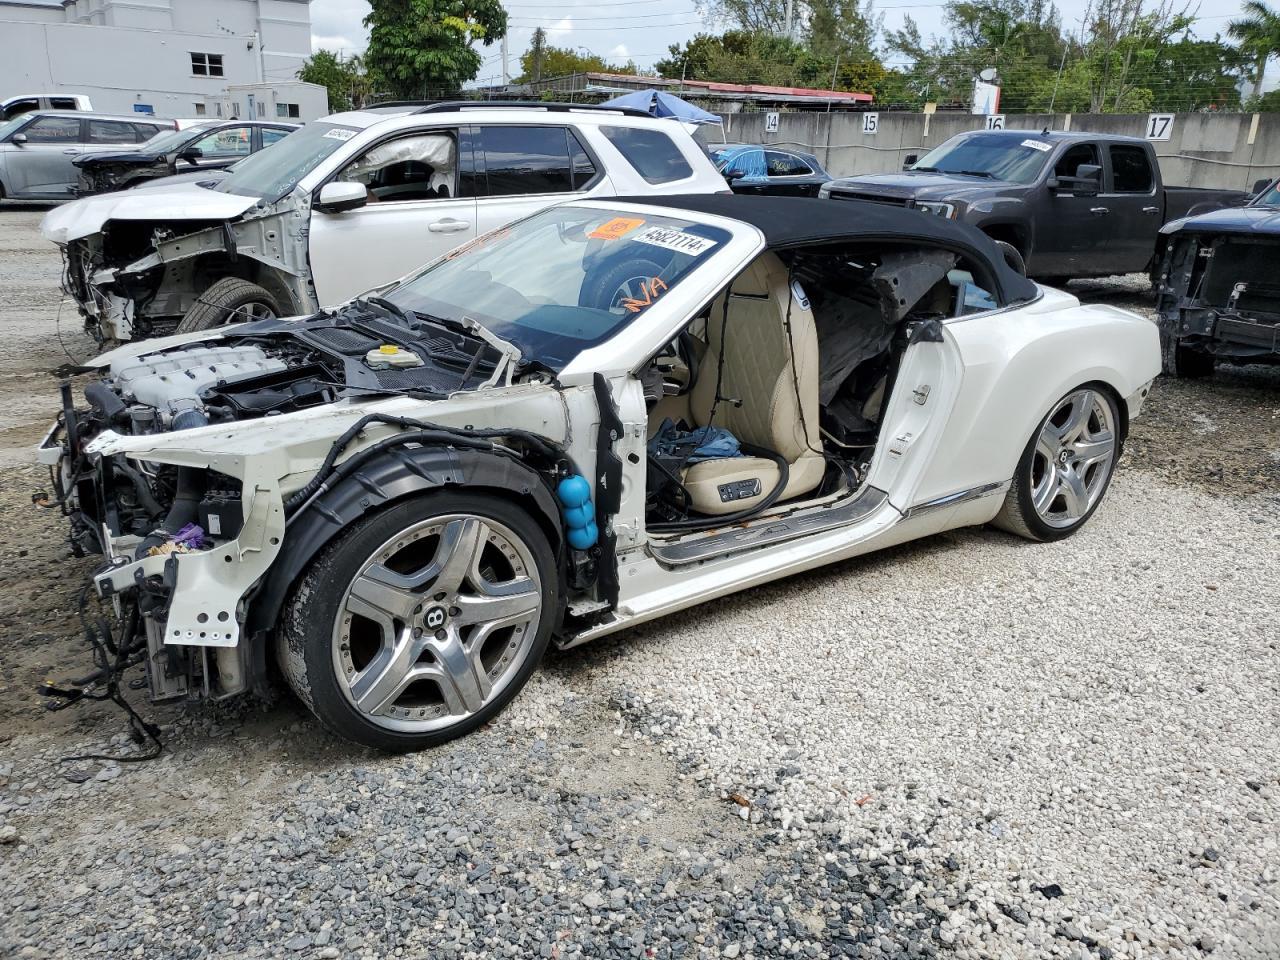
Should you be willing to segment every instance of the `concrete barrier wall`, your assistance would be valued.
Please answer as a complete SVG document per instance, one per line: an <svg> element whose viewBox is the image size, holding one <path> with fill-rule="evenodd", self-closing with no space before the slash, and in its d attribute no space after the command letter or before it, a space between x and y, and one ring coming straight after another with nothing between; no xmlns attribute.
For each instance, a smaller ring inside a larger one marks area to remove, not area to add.
<svg viewBox="0 0 1280 960"><path fill-rule="evenodd" d="M815 154L833 176L899 171L907 154L923 154L956 134L985 127L985 117L957 113L923 114L879 112L876 133L864 133L862 113L780 113L778 131L765 133L766 112L724 114L723 137L731 142L771 143ZM1255 114L1175 114L1170 140L1153 142L1160 164L1163 178L1168 185L1250 189L1256 180L1280 176L1280 113ZM1148 115L1082 114L1008 115L1006 129L1091 131L1142 137L1146 131ZM699 129L699 138L710 144L720 140L720 127L710 126Z"/></svg>

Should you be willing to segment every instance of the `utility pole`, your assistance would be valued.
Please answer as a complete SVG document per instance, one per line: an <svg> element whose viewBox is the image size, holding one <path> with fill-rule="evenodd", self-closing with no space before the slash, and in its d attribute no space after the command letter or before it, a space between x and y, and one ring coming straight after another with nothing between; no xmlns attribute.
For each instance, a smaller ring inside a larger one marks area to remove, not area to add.
<svg viewBox="0 0 1280 960"><path fill-rule="evenodd" d="M508 37L504 31L501 41L502 85L507 86L510 82L510 77L508 63Z"/></svg>
<svg viewBox="0 0 1280 960"><path fill-rule="evenodd" d="M792 39L793 19L794 0L787 0L785 19L785 35L788 40Z"/></svg>

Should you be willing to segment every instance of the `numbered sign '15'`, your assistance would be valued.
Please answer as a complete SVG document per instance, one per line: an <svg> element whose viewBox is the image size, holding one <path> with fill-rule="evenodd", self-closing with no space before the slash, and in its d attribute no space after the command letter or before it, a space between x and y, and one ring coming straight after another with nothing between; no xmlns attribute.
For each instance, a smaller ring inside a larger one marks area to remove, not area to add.
<svg viewBox="0 0 1280 960"><path fill-rule="evenodd" d="M866 135L873 135L877 133L878 129L878 113L872 112L862 114L862 133Z"/></svg>
<svg viewBox="0 0 1280 960"><path fill-rule="evenodd" d="M1170 139L1174 122L1174 114L1149 114L1147 122L1145 138L1152 141L1166 141Z"/></svg>

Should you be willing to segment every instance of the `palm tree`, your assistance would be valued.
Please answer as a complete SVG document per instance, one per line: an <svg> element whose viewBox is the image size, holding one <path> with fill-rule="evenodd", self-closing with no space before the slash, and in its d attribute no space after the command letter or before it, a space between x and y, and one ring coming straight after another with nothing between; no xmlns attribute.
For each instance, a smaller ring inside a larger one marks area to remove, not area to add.
<svg viewBox="0 0 1280 960"><path fill-rule="evenodd" d="M1245 16L1231 22L1228 28L1229 35L1240 42L1241 49L1255 58L1255 70L1253 98L1260 97L1267 62L1271 56L1280 52L1280 14L1270 8L1261 0L1246 0L1241 8Z"/></svg>

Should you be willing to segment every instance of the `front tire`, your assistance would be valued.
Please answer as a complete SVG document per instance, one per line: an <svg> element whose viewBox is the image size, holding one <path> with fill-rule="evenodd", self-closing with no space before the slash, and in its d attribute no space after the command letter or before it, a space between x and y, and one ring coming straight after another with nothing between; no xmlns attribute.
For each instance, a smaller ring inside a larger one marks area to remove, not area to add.
<svg viewBox="0 0 1280 960"><path fill-rule="evenodd" d="M1162 331L1161 336L1162 370L1168 376L1178 379L1201 379L1212 375L1215 368L1215 357L1211 354L1191 349L1182 344L1173 336Z"/></svg>
<svg viewBox="0 0 1280 960"><path fill-rule="evenodd" d="M476 729L499 713L526 683L548 645L559 603L557 568L547 537L528 514L504 500L473 494L439 492L402 502L361 520L313 562L292 591L276 641L277 659L291 688L327 727L347 739L382 750L405 751L439 745Z"/></svg>
<svg viewBox="0 0 1280 960"><path fill-rule="evenodd" d="M1062 397L1044 418L1026 446L1001 509L992 524L1002 529L1037 542L1052 542L1072 535L1088 521L1106 494L1120 451L1120 413L1109 392L1096 385L1085 385Z"/></svg>
<svg viewBox="0 0 1280 960"><path fill-rule="evenodd" d="M277 318L282 312L275 298L264 287L236 277L225 277L212 284L186 314L175 329L177 333L197 332L216 328L233 323Z"/></svg>

